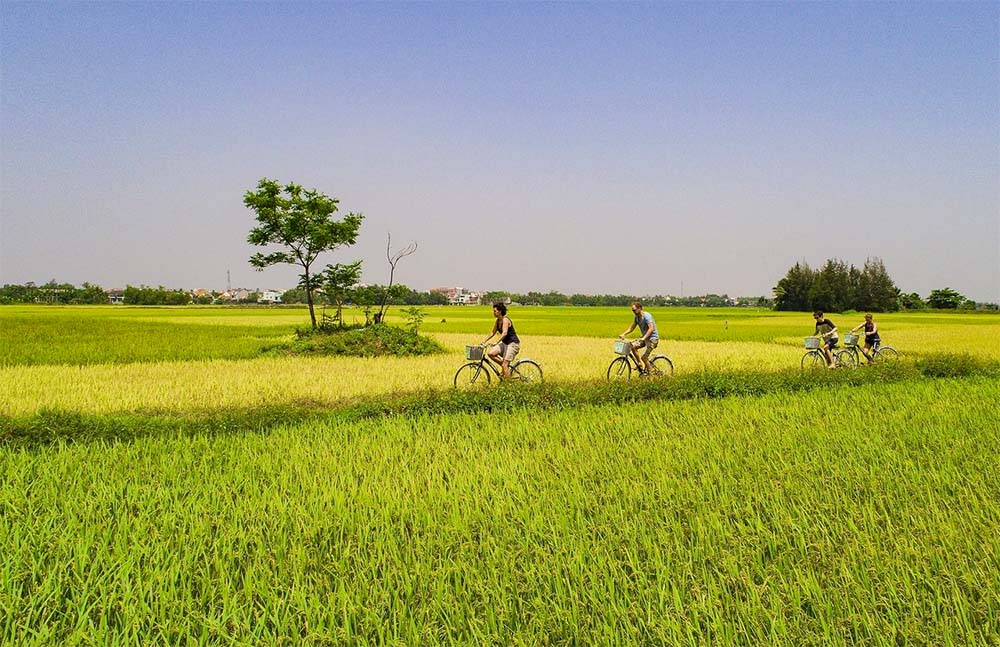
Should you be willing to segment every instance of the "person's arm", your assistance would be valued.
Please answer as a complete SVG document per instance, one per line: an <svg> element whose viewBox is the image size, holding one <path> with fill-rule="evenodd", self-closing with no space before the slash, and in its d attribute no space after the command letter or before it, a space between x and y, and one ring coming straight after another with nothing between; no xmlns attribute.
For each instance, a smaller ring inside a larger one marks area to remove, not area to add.
<svg viewBox="0 0 1000 647"><path fill-rule="evenodd" d="M878 326L877 324L873 322L873 327L871 332L866 334L874 335L878 333Z"/></svg>
<svg viewBox="0 0 1000 647"><path fill-rule="evenodd" d="M853 328L852 328L850 332L853 333L860 329L861 328L865 325L864 322L863 323Z"/></svg>
<svg viewBox="0 0 1000 647"><path fill-rule="evenodd" d="M634 330L635 330L637 324L635 319L634 317L632 323L630 326L626 331L619 335L620 338L624 338Z"/></svg>

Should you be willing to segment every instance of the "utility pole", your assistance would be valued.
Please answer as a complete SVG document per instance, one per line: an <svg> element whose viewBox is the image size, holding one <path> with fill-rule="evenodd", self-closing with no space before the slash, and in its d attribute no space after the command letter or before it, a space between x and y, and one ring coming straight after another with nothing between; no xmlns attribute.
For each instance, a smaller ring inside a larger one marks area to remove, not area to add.
<svg viewBox="0 0 1000 647"><path fill-rule="evenodd" d="M227 269L227 293L228 291L231 295L231 282L230 271L231 270Z"/></svg>

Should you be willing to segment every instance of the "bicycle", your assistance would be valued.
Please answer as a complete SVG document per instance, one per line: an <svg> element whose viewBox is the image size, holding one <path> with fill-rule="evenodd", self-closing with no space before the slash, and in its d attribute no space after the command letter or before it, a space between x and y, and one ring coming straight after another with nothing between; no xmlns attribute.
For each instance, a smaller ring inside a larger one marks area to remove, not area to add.
<svg viewBox="0 0 1000 647"><path fill-rule="evenodd" d="M899 353L894 348L876 343L871 354L858 344L859 338L857 334L850 333L845 335L844 341L845 351L852 353L856 365L860 365L862 354L869 364L887 364L897 361L899 357Z"/></svg>
<svg viewBox="0 0 1000 647"><path fill-rule="evenodd" d="M807 351L803 356L801 360L801 369L808 369L823 368L827 366L827 359L822 347L822 339L819 337L805 337L805 347ZM857 368L857 361L854 355L851 351L844 349L836 349L836 345L831 351L834 361L833 366L836 368Z"/></svg>
<svg viewBox="0 0 1000 647"><path fill-rule="evenodd" d="M614 351L618 355L610 364L607 371L607 380L629 380L634 369L641 375L646 375L645 370L640 362L636 360L632 352L631 342L627 340L615 340ZM648 376L655 377L673 376L674 368L672 362L667 356L661 354L650 358L651 371Z"/></svg>
<svg viewBox="0 0 1000 647"><path fill-rule="evenodd" d="M470 360L459 368L454 377L454 388L485 388L489 386L491 381L491 372L499 381L504 381L501 370L493 361L489 360L484 350L486 346L479 345L475 346L466 346L466 359ZM540 383L542 379L542 369L538 363L528 358L522 358L510 364L510 376L505 380L529 383Z"/></svg>

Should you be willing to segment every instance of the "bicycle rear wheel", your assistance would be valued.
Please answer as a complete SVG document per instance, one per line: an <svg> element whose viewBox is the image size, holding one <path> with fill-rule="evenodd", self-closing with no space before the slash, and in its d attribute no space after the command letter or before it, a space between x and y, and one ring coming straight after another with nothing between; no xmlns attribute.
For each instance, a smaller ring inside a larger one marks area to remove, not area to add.
<svg viewBox="0 0 1000 647"><path fill-rule="evenodd" d="M607 371L607 377L608 381L625 380L629 380L631 376L632 368L630 363L626 357L622 356L613 360L610 364Z"/></svg>
<svg viewBox="0 0 1000 647"><path fill-rule="evenodd" d="M854 353L849 350L839 350L835 355L836 367L843 368L854 369L858 367L858 361Z"/></svg>
<svg viewBox="0 0 1000 647"><path fill-rule="evenodd" d="M542 380L542 370L539 364L534 361L529 359L525 359L517 362L510 367L511 377L522 382L529 383L540 383Z"/></svg>
<svg viewBox="0 0 1000 647"><path fill-rule="evenodd" d="M880 348L874 353L872 362L876 364L891 364L899 360L899 354L894 348L886 346L880 346Z"/></svg>
<svg viewBox="0 0 1000 647"><path fill-rule="evenodd" d="M460 367L456 373L454 379L454 384L455 388L470 389L489 387L490 379L489 369L479 362L470 362Z"/></svg>
<svg viewBox="0 0 1000 647"><path fill-rule="evenodd" d="M655 377L659 377L663 376L668 377L672 376L674 368L671 360L664 355L659 355L652 358L650 362L652 367L652 375Z"/></svg>
<svg viewBox="0 0 1000 647"><path fill-rule="evenodd" d="M823 368L826 366L826 362L823 352L816 350L810 350L803 355L801 362L801 368L805 370Z"/></svg>

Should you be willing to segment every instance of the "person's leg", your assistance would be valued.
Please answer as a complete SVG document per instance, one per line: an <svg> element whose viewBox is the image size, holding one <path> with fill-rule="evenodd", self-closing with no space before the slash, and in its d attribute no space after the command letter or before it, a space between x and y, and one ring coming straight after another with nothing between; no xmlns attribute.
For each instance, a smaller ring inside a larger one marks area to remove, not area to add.
<svg viewBox="0 0 1000 647"><path fill-rule="evenodd" d="M502 365L501 355L502 351L501 345L496 345L489 348L487 356L491 361L497 365Z"/></svg>
<svg viewBox="0 0 1000 647"><path fill-rule="evenodd" d="M504 379L510 378L510 366L519 350L519 343L512 343L504 346L502 369L502 375Z"/></svg>
<svg viewBox="0 0 1000 647"><path fill-rule="evenodd" d="M637 367L641 367L642 365L638 350L641 346L641 342L635 341L631 343L631 355Z"/></svg>
<svg viewBox="0 0 1000 647"><path fill-rule="evenodd" d="M645 346L645 351L642 356L642 361L645 367L646 372L649 373L652 367L649 359L652 351L655 347L656 343L651 340L648 340Z"/></svg>

